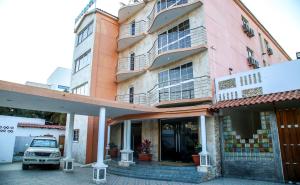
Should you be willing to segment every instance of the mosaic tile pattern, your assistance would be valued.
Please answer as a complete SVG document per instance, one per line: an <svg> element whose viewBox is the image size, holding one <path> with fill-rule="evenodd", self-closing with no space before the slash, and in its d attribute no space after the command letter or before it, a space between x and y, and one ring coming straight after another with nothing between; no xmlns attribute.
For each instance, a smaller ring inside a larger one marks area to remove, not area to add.
<svg viewBox="0 0 300 185"><path fill-rule="evenodd" d="M254 88L242 90L242 97L244 98L256 96L262 95L263 93L262 87L257 87L259 88Z"/></svg>
<svg viewBox="0 0 300 185"><path fill-rule="evenodd" d="M260 114L261 124L261 128L255 133L251 139L244 139L233 130L230 116L223 117L223 129L224 147L225 157L233 158L246 159L273 158L272 136L271 129L270 114L267 112L261 112Z"/></svg>
<svg viewBox="0 0 300 185"><path fill-rule="evenodd" d="M236 82L235 78L231 78L233 79L230 79L218 82L219 88L219 90L222 90L231 88L235 88L236 86Z"/></svg>

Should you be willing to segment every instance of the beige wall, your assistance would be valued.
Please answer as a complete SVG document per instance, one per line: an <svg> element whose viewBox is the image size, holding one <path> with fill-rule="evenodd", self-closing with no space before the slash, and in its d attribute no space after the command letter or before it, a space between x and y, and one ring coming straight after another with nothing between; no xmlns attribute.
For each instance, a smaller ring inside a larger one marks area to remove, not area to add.
<svg viewBox="0 0 300 185"><path fill-rule="evenodd" d="M151 152L153 156L152 155L152 160L154 161L158 161L159 159L159 125L158 120L143 120L142 125L142 140L147 139L149 139L151 142L152 143Z"/></svg>

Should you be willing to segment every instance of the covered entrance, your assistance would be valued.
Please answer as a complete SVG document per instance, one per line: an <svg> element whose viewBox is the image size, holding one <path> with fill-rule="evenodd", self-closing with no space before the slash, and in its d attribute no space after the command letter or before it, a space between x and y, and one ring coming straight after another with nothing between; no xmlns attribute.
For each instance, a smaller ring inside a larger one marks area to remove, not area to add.
<svg viewBox="0 0 300 185"><path fill-rule="evenodd" d="M285 109L276 111L278 131L279 133L280 146L281 150L282 162L285 182L296 182L300 183L300 109Z"/></svg>
<svg viewBox="0 0 300 185"><path fill-rule="evenodd" d="M199 132L198 126L199 118L196 117L192 118L172 119L160 120L161 138L161 161L173 161L188 162L192 162L192 154L196 153L195 148L199 141L198 138L198 130Z"/></svg>

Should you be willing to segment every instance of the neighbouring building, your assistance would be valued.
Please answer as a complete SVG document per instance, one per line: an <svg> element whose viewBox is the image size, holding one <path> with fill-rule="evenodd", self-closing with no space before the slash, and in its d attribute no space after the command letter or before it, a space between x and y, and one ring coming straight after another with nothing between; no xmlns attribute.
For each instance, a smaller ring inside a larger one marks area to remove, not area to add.
<svg viewBox="0 0 300 185"><path fill-rule="evenodd" d="M65 126L51 125L45 125L45 120L43 119L8 116L0 115L0 146L1 150L0 155L0 163L9 163L13 161L14 156L18 157L22 157L24 152L34 137L39 136L50 135L55 137L60 145L61 151L63 151L64 144L65 130Z"/></svg>
<svg viewBox="0 0 300 185"><path fill-rule="evenodd" d="M300 183L300 152L299 148L300 144L300 77L300 60L287 62L266 67L226 76L215 79L216 99L217 103L212 106L211 109L220 122L221 149L222 157L223 175L228 177L237 176L247 178L274 181L280 181Z"/></svg>
<svg viewBox="0 0 300 185"><path fill-rule="evenodd" d="M200 144L202 149L198 171L202 173L208 174L209 178L221 175L221 168L225 173L231 174L230 169L234 169L225 159L236 162L224 154L224 139L220 142L219 138L224 135L220 130L226 120L229 128L229 117L221 117L213 115L211 107L213 103L230 98L237 99L254 90L249 90L242 95L240 91L235 92L216 94L215 80L223 76L246 72L254 69L263 70L275 64L292 60L265 28L240 0L221 1L213 0L151 0L147 1L134 1L120 8L118 18L100 9L94 9L86 13L75 26L75 40L71 84L71 93L113 101L121 106L131 104L136 104L152 108L157 112L124 115L120 117L110 117L107 121L107 137L106 144L113 143L121 150L121 159L118 164L122 166L129 166L140 151L140 145L144 139L149 139L152 143L151 151L153 161L164 162L190 163L195 152L195 146ZM74 128L73 134L79 136L72 144L74 160L83 163L90 163L97 160L98 118L79 115L75 115ZM255 119L268 119L268 112L263 112L255 115ZM278 181L282 180L282 174L275 173L268 179ZM256 74L256 83L263 77ZM241 119L239 114L234 113L236 120ZM256 124L251 130L260 130ZM251 133L242 131L249 138ZM254 89L263 94L264 91ZM245 117L253 115L245 113ZM229 86L234 82L228 81ZM265 158L269 160L268 153Z"/></svg>
<svg viewBox="0 0 300 185"><path fill-rule="evenodd" d="M71 78L71 70L66 68L61 67L57 67L49 77L48 76L47 83L45 84L34 82L30 82L28 81L24 84L27 85L37 87L60 91L69 91Z"/></svg>

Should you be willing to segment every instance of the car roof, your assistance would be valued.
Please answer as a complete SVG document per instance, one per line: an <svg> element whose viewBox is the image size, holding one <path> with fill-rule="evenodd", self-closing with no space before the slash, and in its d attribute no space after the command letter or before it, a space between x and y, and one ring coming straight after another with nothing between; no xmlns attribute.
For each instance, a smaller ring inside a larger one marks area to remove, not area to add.
<svg viewBox="0 0 300 185"><path fill-rule="evenodd" d="M39 139L52 140L56 140L56 138L55 137L43 136L38 136L33 139Z"/></svg>

